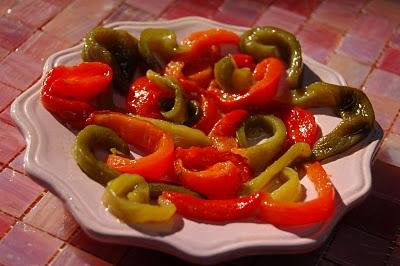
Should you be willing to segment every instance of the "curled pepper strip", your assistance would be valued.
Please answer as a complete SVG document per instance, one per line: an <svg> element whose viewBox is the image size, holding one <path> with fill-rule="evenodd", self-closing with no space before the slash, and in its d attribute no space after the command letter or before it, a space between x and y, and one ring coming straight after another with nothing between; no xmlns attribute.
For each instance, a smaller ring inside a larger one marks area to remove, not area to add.
<svg viewBox="0 0 400 266"><path fill-rule="evenodd" d="M260 61L267 57L277 57L286 61L289 66L287 79L290 87L294 89L298 87L303 67L301 48L300 44L293 34L278 28L272 27L256 27L245 32L241 37L240 46L240 50L253 56L258 61Z"/></svg>
<svg viewBox="0 0 400 266"><path fill-rule="evenodd" d="M115 112L101 111L103 112L95 112L91 114L87 121L90 124L95 124L110 128L116 132L119 136L129 144L149 155L144 157L134 160L114 154L109 155L106 163L116 170L125 173L131 173L143 175L149 181L173 181L166 177L173 167L174 145L172 137L167 133L151 123L131 116Z"/></svg>
<svg viewBox="0 0 400 266"><path fill-rule="evenodd" d="M121 152L126 154L130 152L128 146L113 130L107 128L95 125L89 125L79 132L76 138L72 151L74 157L79 166L90 178L103 185L120 175L119 172L111 168L103 162L97 159L94 153L94 149L99 146L107 150L114 148Z"/></svg>
<svg viewBox="0 0 400 266"><path fill-rule="evenodd" d="M138 42L137 39L132 36L127 32L122 30L116 30L102 27L98 27L89 32L85 38L82 53L82 60L87 61L102 62L109 65L112 69L114 74L113 77L113 83L116 89L123 93L127 92L135 71L137 62L140 60L137 46Z"/></svg>
<svg viewBox="0 0 400 266"><path fill-rule="evenodd" d="M335 111L342 119L339 125L328 134L317 140L313 148L313 154L318 161L340 153L348 149L363 139L369 132L372 128L375 120L374 110L367 96L360 90L346 86L342 86L321 82L317 82L308 86L303 90L291 90L292 96L291 102L295 105L306 108L313 107L333 107Z"/></svg>
<svg viewBox="0 0 400 266"><path fill-rule="evenodd" d="M245 183L243 188L240 194L243 195L249 194L261 191L272 179L274 177L279 173L287 166L289 165L297 159L302 158L308 158L311 154L311 150L308 144L299 142L290 147L288 151L287 151L279 158L276 161L266 168L267 169L254 178Z"/></svg>
<svg viewBox="0 0 400 266"><path fill-rule="evenodd" d="M280 175L283 176L286 180L287 181L278 188L272 192L270 194L271 198L276 201L281 202L294 202L298 200L300 196L301 192L301 186L298 174L295 170L289 167L285 167L281 172Z"/></svg>
<svg viewBox="0 0 400 266"><path fill-rule="evenodd" d="M282 146L286 139L286 128L282 121L278 118L272 115L254 115L249 117L236 132L236 135L240 145L243 148L235 149L235 152L247 158L252 170L257 173L264 170L279 153L282 149ZM263 142L254 146L248 147L248 135L260 133L258 132L253 132L261 129L269 133L272 132L272 136L268 138Z"/></svg>
<svg viewBox="0 0 400 266"><path fill-rule="evenodd" d="M158 85L171 90L175 91L175 97L174 104L171 110L163 112L163 110L161 113L164 118L169 121L176 122L174 123L182 124L187 121L188 117L188 102L186 97L182 89L177 80L171 77L162 76L155 72L148 69L146 76L152 81Z"/></svg>
<svg viewBox="0 0 400 266"><path fill-rule="evenodd" d="M260 209L259 218L264 221L279 226L301 225L319 222L330 217L334 210L334 203L335 191L333 186L326 173L319 162L315 162L310 164L305 164L307 175L312 182L313 182L318 193L318 198L305 202L278 202L268 196L262 203Z"/></svg>
<svg viewBox="0 0 400 266"><path fill-rule="evenodd" d="M108 183L103 196L103 204L111 213L126 223L132 224L135 223L161 222L169 220L174 214L177 208L170 202L159 198L158 203L160 205L153 205L149 204L149 186L144 179L144 178L138 175L127 174L123 174Z"/></svg>

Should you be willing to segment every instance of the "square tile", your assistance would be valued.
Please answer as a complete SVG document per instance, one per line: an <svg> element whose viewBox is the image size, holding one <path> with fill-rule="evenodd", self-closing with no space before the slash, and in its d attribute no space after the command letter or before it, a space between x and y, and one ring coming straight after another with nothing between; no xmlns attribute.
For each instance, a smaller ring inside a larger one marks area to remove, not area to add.
<svg viewBox="0 0 400 266"><path fill-rule="evenodd" d="M9 231L11 226L15 223L16 219L4 213L0 212L0 239Z"/></svg>
<svg viewBox="0 0 400 266"><path fill-rule="evenodd" d="M239 1L229 0L225 0L214 15L213 18L214 19L221 22L243 26L252 26L261 15L266 9L266 5L256 1L249 0Z"/></svg>
<svg viewBox="0 0 400 266"><path fill-rule="evenodd" d="M139 9L141 9L156 16L160 15L174 0L154 0L150 1L134 0L126 0L125 3Z"/></svg>
<svg viewBox="0 0 400 266"><path fill-rule="evenodd" d="M59 7L62 9L66 7L66 6L72 2L72 0L42 0L49 3L50 3Z"/></svg>
<svg viewBox="0 0 400 266"><path fill-rule="evenodd" d="M172 19L185 16L200 16L210 18L213 16L223 1L219 0L205 1L198 0L192 1L181 0L177 0L167 8L167 10L163 13L163 17L168 19Z"/></svg>
<svg viewBox="0 0 400 266"><path fill-rule="evenodd" d="M55 238L24 223L18 222L8 234L4 237L0 243L0 263L7 265L45 265L61 245L63 242Z"/></svg>
<svg viewBox="0 0 400 266"><path fill-rule="evenodd" d="M0 47L4 48L9 51L12 51L25 41L32 33L35 30L19 21L9 18L4 17L0 17Z"/></svg>
<svg viewBox="0 0 400 266"><path fill-rule="evenodd" d="M372 166L371 171L372 169L372 188L373 192L381 196L395 201L400 202L400 192L399 194L400 188L400 167L393 165L377 159Z"/></svg>
<svg viewBox="0 0 400 266"><path fill-rule="evenodd" d="M36 183L26 176L23 175L8 168L4 168L0 173L0 210L11 215L15 217L20 217L28 208L40 195L44 189Z"/></svg>
<svg viewBox="0 0 400 266"><path fill-rule="evenodd" d="M344 31L351 27L352 24L356 18L357 13L353 9L351 5L344 5L335 1L325 1L319 5L317 9L313 12L312 17L313 19L323 23L325 23L333 27Z"/></svg>
<svg viewBox="0 0 400 266"><path fill-rule="evenodd" d="M78 225L70 213L66 208L63 202L54 195L52 193L48 192L29 212L24 218L24 222L42 230L51 234L63 240L67 240L78 227Z"/></svg>
<svg viewBox="0 0 400 266"><path fill-rule="evenodd" d="M25 174L24 163L25 150L24 152L23 150L20 154L9 163L9 168L10 166L13 170L18 171L21 173Z"/></svg>
<svg viewBox="0 0 400 266"><path fill-rule="evenodd" d="M370 0L364 9L368 12L370 12L374 14L377 14L390 19L391 20L395 22L400 22L400 2L396 0Z"/></svg>
<svg viewBox="0 0 400 266"><path fill-rule="evenodd" d="M370 66L361 63L347 56L339 54L334 53L330 58L328 62L328 65L340 73L345 79L349 86L355 87L357 88L361 88L361 86L364 82L371 68Z"/></svg>
<svg viewBox="0 0 400 266"><path fill-rule="evenodd" d="M393 32L396 24L389 20L384 16L380 16L376 14L370 13L363 14L363 13L358 16L357 20L355 20L350 29L349 32L351 35L355 35L359 37L377 40L381 40L385 41L391 36Z"/></svg>
<svg viewBox="0 0 400 266"><path fill-rule="evenodd" d="M398 48L400 48L400 28L399 26L396 32L395 32L390 41L390 46Z"/></svg>
<svg viewBox="0 0 400 266"><path fill-rule="evenodd" d="M28 56L13 52L0 62L0 80L4 83L12 87L16 88L20 90L25 90L39 78L42 72L42 64L35 59Z"/></svg>
<svg viewBox="0 0 400 266"><path fill-rule="evenodd" d="M4 110L21 92L18 90L4 84L0 83L0 111Z"/></svg>
<svg viewBox="0 0 400 266"><path fill-rule="evenodd" d="M400 49L396 48L388 47L384 52L378 63L378 67L380 68L396 74L400 76Z"/></svg>
<svg viewBox="0 0 400 266"><path fill-rule="evenodd" d="M10 106L8 106L4 111L0 112L0 120L1 121L7 124L11 126L16 127L16 125L12 119L10 115ZM0 121L0 126L1 124L2 123Z"/></svg>
<svg viewBox="0 0 400 266"><path fill-rule="evenodd" d="M385 258L385 255L390 243L390 241L377 237L371 235L349 226L342 226L338 231L325 257L341 265L361 265L365 266L380 265Z"/></svg>
<svg viewBox="0 0 400 266"><path fill-rule="evenodd" d="M60 9L59 7L48 2L40 0L26 0L20 2L16 5L12 7L10 11L7 15L17 20L19 20L28 25L32 26L33 28L37 28L41 26L55 16Z"/></svg>
<svg viewBox="0 0 400 266"><path fill-rule="evenodd" d="M74 0L67 6L66 10L88 18L90 18L98 22L105 18L105 17L111 13L113 9L114 9L121 4L122 0L95 0L97 1L89 0ZM92 11L95 10L95 12Z"/></svg>
<svg viewBox="0 0 400 266"><path fill-rule="evenodd" d="M393 124L391 131L394 134L400 135L400 116L397 116L397 117L394 123Z"/></svg>
<svg viewBox="0 0 400 266"><path fill-rule="evenodd" d="M279 0L274 3L274 5L293 12L297 13L306 17L310 16L313 11L317 8L320 3L320 0L310 0L306 1L290 0Z"/></svg>
<svg viewBox="0 0 400 266"><path fill-rule="evenodd" d="M305 17L296 13L278 7L272 6L265 12L261 16L256 23L256 25L263 26L265 25L278 27L290 32L293 33L297 32L300 27L306 19Z"/></svg>
<svg viewBox="0 0 400 266"><path fill-rule="evenodd" d="M105 24L117 21L145 21L153 19L154 17L153 15L147 12L132 7L126 4L122 4L122 5L115 9L114 10L111 15L106 18L104 22L104 24Z"/></svg>
<svg viewBox="0 0 400 266"><path fill-rule="evenodd" d="M100 242L92 239L88 236L80 229L73 237L70 243L80 249L87 251L92 254L103 259L104 260L114 264L120 261L120 260L125 253L128 247L124 246Z"/></svg>
<svg viewBox="0 0 400 266"><path fill-rule="evenodd" d="M392 98L386 97L382 97L381 95L377 95L373 94L367 92L367 95L374 109L375 115L375 119L380 125L384 131L388 131L390 128L399 110L400 106L400 101L393 100Z"/></svg>
<svg viewBox="0 0 400 266"><path fill-rule="evenodd" d="M400 80L400 76L380 69L374 69L368 77L364 89L367 93L371 93L375 95L379 95L383 97L390 98L395 101L400 101L400 92L399 88Z"/></svg>
<svg viewBox="0 0 400 266"><path fill-rule="evenodd" d="M62 250L54 259L50 264L52 266L69 266L82 265L101 266L105 266L112 265L92 255L74 247L70 245L66 245L66 247L62 249Z"/></svg>
<svg viewBox="0 0 400 266"><path fill-rule="evenodd" d="M0 162L1 162L5 164L12 160L25 146L25 142L21 134L16 127L11 126L2 122L0 122Z"/></svg>
<svg viewBox="0 0 400 266"><path fill-rule="evenodd" d="M384 140L382 145L377 155L377 158L385 162L395 166L400 167L400 135L392 134L389 133Z"/></svg>

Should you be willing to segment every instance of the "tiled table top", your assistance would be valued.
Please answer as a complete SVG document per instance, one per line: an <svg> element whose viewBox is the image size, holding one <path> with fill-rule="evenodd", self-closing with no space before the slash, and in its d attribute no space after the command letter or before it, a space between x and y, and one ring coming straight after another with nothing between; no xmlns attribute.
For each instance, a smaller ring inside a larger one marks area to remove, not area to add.
<svg viewBox="0 0 400 266"><path fill-rule="evenodd" d="M220 265L339 265L400 265L400 23L400 1L396 0L311 0L307 1L287 0L212 0L208 1L164 0L95 0L0 0L0 264L9 265L81 265L107 265L111 264L132 265L186 265L183 261L161 253L132 247L104 244L90 239L84 234L58 198L34 182L24 173L23 162L25 142L9 115L12 100L39 78L45 58L56 51L72 46L81 40L84 34L96 25L121 20L147 20L170 19L191 15L203 16L223 22L245 26L262 25L275 25L295 33L302 44L304 53L340 72L350 85L360 88L368 94L375 108L377 120L385 131L385 137L372 168L373 176L372 193L361 205L352 211L338 224L326 243L320 249L308 254L284 256L255 256L227 262Z"/></svg>

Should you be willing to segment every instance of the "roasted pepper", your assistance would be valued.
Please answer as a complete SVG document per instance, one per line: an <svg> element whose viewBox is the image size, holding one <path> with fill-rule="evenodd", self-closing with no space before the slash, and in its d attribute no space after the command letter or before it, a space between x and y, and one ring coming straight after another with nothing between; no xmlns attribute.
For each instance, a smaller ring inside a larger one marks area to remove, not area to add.
<svg viewBox="0 0 400 266"><path fill-rule="evenodd" d="M342 119L339 125L328 134L317 140L313 148L313 154L318 161L340 153L348 149L366 137L366 136L372 128L375 120L374 111L372 106L367 96L360 90L351 87L335 85L322 82L316 82L301 90L291 90L291 101L294 105L306 108L313 107L332 107L335 111Z"/></svg>
<svg viewBox="0 0 400 266"><path fill-rule="evenodd" d="M280 173L279 175L280 177L285 179L285 182L278 188L274 190L270 193L271 198L275 201L282 202L294 202L298 200L300 198L302 189L301 190L301 186L298 174L295 170L289 167L285 167Z"/></svg>
<svg viewBox="0 0 400 266"><path fill-rule="evenodd" d="M246 88L234 93L221 91L217 86L210 89L217 99L221 109L224 111L228 111L236 109L245 108L251 109L254 108L261 107L269 103L277 93L281 78L285 68L284 64L279 59L270 57L257 64L252 74L255 81L255 83ZM243 81L242 84L247 84L247 81Z"/></svg>
<svg viewBox="0 0 400 266"><path fill-rule="evenodd" d="M161 129L149 122L124 114L113 112L104 111L100 112L95 112L91 114L87 121L90 124L95 124L107 127L113 130L126 142L147 155L147 156L134 160L115 154L108 155L107 164L116 170L125 173L130 173L139 174L145 177L147 181L175 181L168 178L168 174L172 171L173 167L174 145L172 137Z"/></svg>
<svg viewBox="0 0 400 266"><path fill-rule="evenodd" d="M282 121L278 118L272 115L253 115L248 118L236 132L237 140L242 148L234 150L235 152L247 158L250 165L255 173L258 173L264 170L271 162L283 149L282 147L286 139L286 128ZM263 142L249 147L248 138L258 139L262 135L260 131L268 132L273 134Z"/></svg>
<svg viewBox="0 0 400 266"><path fill-rule="evenodd" d="M264 221L279 226L303 225L306 224L319 222L330 217L334 210L334 205L335 189L326 173L319 162L315 162L310 164L306 164L306 170L308 178L314 183L316 190L318 194L318 198L305 202L279 202L268 196L263 201L260 208L259 218Z"/></svg>
<svg viewBox="0 0 400 266"><path fill-rule="evenodd" d="M191 195L173 192L164 192L161 196L164 200L172 202L177 207L177 212L185 217L192 219L196 219L212 221L228 221L242 219L250 217L255 214L260 205L263 198L263 193L254 193L254 194L238 198L219 200L212 200L200 199Z"/></svg>
<svg viewBox="0 0 400 266"><path fill-rule="evenodd" d="M120 173L107 165L102 161L97 159L94 153L94 149L100 147L108 151L113 148L124 154L128 154L129 150L128 145L113 131L107 128L95 125L89 125L79 132L75 140L72 152L75 159L80 168L92 179L101 184L106 185L111 180L119 176Z"/></svg>
<svg viewBox="0 0 400 266"><path fill-rule="evenodd" d="M135 71L136 67L141 60L138 51L138 40L132 36L128 32L121 30L117 30L99 27L94 29L86 35L82 52L82 59L85 61L93 61L102 62L109 65L113 71L113 83L115 88L122 93L127 93Z"/></svg>
<svg viewBox="0 0 400 266"><path fill-rule="evenodd" d="M242 34L240 44L240 50L245 53L252 55L256 61L260 61L267 57L277 57L282 59L289 65L287 78L290 88L296 89L299 85L303 67L301 47L294 35L281 29L273 27L257 27L252 29L251 29Z"/></svg>
<svg viewBox="0 0 400 266"><path fill-rule="evenodd" d="M103 196L103 204L111 213L126 223L132 224L135 223L161 222L169 220L174 214L177 208L171 202L159 198L158 203L160 205L153 205L149 203L150 193L149 185L146 182L144 178L138 175L127 174L123 174L108 183Z"/></svg>
<svg viewBox="0 0 400 266"><path fill-rule="evenodd" d="M107 90L112 78L112 70L108 65L97 62L89 62L87 63L82 63L76 66L69 67L65 66L59 66L54 68L46 75L41 92L41 101L45 108L54 114L69 126L76 129L84 127L84 122L88 115L97 108L91 102Z"/></svg>

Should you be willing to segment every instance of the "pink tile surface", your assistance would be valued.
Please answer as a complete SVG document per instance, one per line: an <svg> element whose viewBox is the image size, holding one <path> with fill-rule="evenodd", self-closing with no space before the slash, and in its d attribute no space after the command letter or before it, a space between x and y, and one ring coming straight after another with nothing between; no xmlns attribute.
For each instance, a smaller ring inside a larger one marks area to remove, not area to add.
<svg viewBox="0 0 400 266"><path fill-rule="evenodd" d="M181 0L177 0L167 8L167 9L163 14L163 18L171 19L186 16L193 15L211 18L217 10L219 5L224 1L219 0L205 1L198 0L192 1Z"/></svg>
<svg viewBox="0 0 400 266"><path fill-rule="evenodd" d="M63 49L71 47L74 43L64 40L60 39L48 33L40 31L38 31L33 35L22 45L17 49L17 52L26 55L28 55L33 58L41 61L45 61L50 55Z"/></svg>
<svg viewBox="0 0 400 266"><path fill-rule="evenodd" d="M376 120L385 131L389 130L389 129L393 122L399 110L400 106L400 102L392 99L390 98L383 97L378 94L378 95L371 94L367 94L373 106L375 112Z"/></svg>
<svg viewBox="0 0 400 266"><path fill-rule="evenodd" d="M367 76L370 71L371 67L367 65L361 63L347 56L335 53L331 55L327 64L327 65L331 67L340 73L345 79L348 84L353 87L360 88Z"/></svg>
<svg viewBox="0 0 400 266"><path fill-rule="evenodd" d="M395 166L400 167L400 135L392 134L389 133L385 139L377 156L379 159L390 164Z"/></svg>
<svg viewBox="0 0 400 266"><path fill-rule="evenodd" d="M398 116L397 117L393 125L392 129L392 133L399 135L400 135L400 115Z"/></svg>
<svg viewBox="0 0 400 266"><path fill-rule="evenodd" d="M92 254L103 259L104 260L114 264L118 262L122 257L126 253L127 247L119 245L115 245L104 243L94 240L90 238L81 230L72 237L71 244Z"/></svg>
<svg viewBox="0 0 400 266"><path fill-rule="evenodd" d="M154 15L159 15L173 2L175 1L171 0L155 0L151 1L133 0L126 0L125 2L130 5L136 8L141 9L145 11Z"/></svg>
<svg viewBox="0 0 400 266"><path fill-rule="evenodd" d="M0 111L4 110L20 93L20 91L18 90L1 83L0 84L0 93L1 91L0 98Z"/></svg>
<svg viewBox="0 0 400 266"><path fill-rule="evenodd" d="M364 90L368 93L371 93L376 95L380 95L384 97L391 98L394 100L399 101L400 99L400 91L398 85L400 82L400 76L380 69L374 69L367 79Z"/></svg>
<svg viewBox="0 0 400 266"><path fill-rule="evenodd" d="M0 61L4 58L9 54L9 51L7 49L0 47Z"/></svg>
<svg viewBox="0 0 400 266"><path fill-rule="evenodd" d="M48 21L57 14L60 8L57 6L45 1L39 0L25 0L12 7L8 15L13 18L33 27L39 27Z"/></svg>
<svg viewBox="0 0 400 266"><path fill-rule="evenodd" d="M18 222L10 232L4 237L0 243L0 263L7 265L44 265L56 252L63 242L24 223Z"/></svg>
<svg viewBox="0 0 400 266"><path fill-rule="evenodd" d="M378 40L387 40L392 34L395 28L395 23L387 19L387 17L374 14L370 13L361 14L353 24L349 31L350 34L360 36L358 37Z"/></svg>
<svg viewBox="0 0 400 266"><path fill-rule="evenodd" d="M25 151L23 151L15 158L9 163L9 165L12 169L20 172L21 173L25 173L24 164L24 159Z"/></svg>
<svg viewBox="0 0 400 266"><path fill-rule="evenodd" d="M218 11L214 14L213 19L223 22L230 23L242 26L251 26L264 11L265 11L266 7L263 3L255 1L247 0L241 1L229 0L225 0L222 5L218 9Z"/></svg>
<svg viewBox="0 0 400 266"><path fill-rule="evenodd" d="M261 26L265 25L278 27L286 30L293 33L297 32L301 25L306 19L304 16L300 15L284 9L278 7L272 6L265 12L261 16L255 24Z"/></svg>
<svg viewBox="0 0 400 266"><path fill-rule="evenodd" d="M44 1L52 4L57 6L61 9L65 8L66 6L72 2L72 0L42 0Z"/></svg>
<svg viewBox="0 0 400 266"><path fill-rule="evenodd" d="M320 0L296 1L298 0L279 0L274 3L274 5L278 6L285 9L289 10L304 16L308 17L320 3Z"/></svg>
<svg viewBox="0 0 400 266"><path fill-rule="evenodd" d="M13 50L23 43L32 33L33 29L16 20L9 18L4 17L0 17L0 47L4 48L10 51Z"/></svg>
<svg viewBox="0 0 400 266"><path fill-rule="evenodd" d="M384 40L368 39L354 35L349 35L348 33L342 41L337 50L338 52L351 57L363 63L371 65L376 61L379 55L381 50L384 46L385 42Z"/></svg>
<svg viewBox="0 0 400 266"><path fill-rule="evenodd" d="M12 126L16 126L10 115L10 107L11 106L7 107L4 111L0 112L0 121L1 121L7 124ZM1 126L1 122L0 124ZM19 135L19 132L18 133Z"/></svg>
<svg viewBox="0 0 400 266"><path fill-rule="evenodd" d="M42 230L51 234L63 240L67 240L72 234L78 226L76 222L64 205L63 202L54 195L52 193L48 192L29 212L24 218L24 222Z"/></svg>
<svg viewBox="0 0 400 266"><path fill-rule="evenodd" d="M82 265L101 266L105 266L112 265L88 253L81 250L70 245L67 245L67 246L63 248L61 252L57 255L51 263L50 265L55 266L69 266Z"/></svg>
<svg viewBox="0 0 400 266"><path fill-rule="evenodd" d="M316 60L323 63L326 63L330 55L338 43L341 35L339 31L318 22L312 21L307 23L297 35L298 40L300 41L303 53L304 53Z"/></svg>
<svg viewBox="0 0 400 266"><path fill-rule="evenodd" d="M104 18L111 13L112 10L117 7L121 4L122 0L95 0L97 1L89 0L75 0L65 9L71 12L90 18L96 21L98 21ZM93 12L94 9L97 12Z"/></svg>
<svg viewBox="0 0 400 266"><path fill-rule="evenodd" d="M384 17L386 17L395 22L399 22L400 20L400 2L396 0L372 0L368 2L369 3L365 6L365 10L374 14L380 15Z"/></svg>
<svg viewBox="0 0 400 266"><path fill-rule="evenodd" d="M0 2L0 15L2 15L8 11L8 9L12 8L17 2L17 0L3 0L1 1Z"/></svg>
<svg viewBox="0 0 400 266"><path fill-rule="evenodd" d="M34 182L29 178L23 175L8 168L4 168L0 173L0 210L11 215L18 218L23 214L26 210L39 196L42 192L43 188Z"/></svg>
<svg viewBox="0 0 400 266"><path fill-rule="evenodd" d="M392 164L386 163L378 159L374 164L372 168L372 188L373 192L381 197L387 198L387 199L395 201L400 202L400 195L399 191L400 183L400 169Z"/></svg>
<svg viewBox="0 0 400 266"><path fill-rule="evenodd" d="M380 68L396 74L400 76L400 49L388 47L385 51L378 63L378 67Z"/></svg>
<svg viewBox="0 0 400 266"><path fill-rule="evenodd" d="M400 28L399 26L397 30L392 37L392 39L390 41L390 45L393 47L400 48Z"/></svg>
<svg viewBox="0 0 400 266"><path fill-rule="evenodd" d="M14 52L7 56L0 64L0 80L4 83L20 90L24 90L28 88L28 86L34 83L40 76L42 72L42 65L32 58L31 57Z"/></svg>
<svg viewBox="0 0 400 266"><path fill-rule="evenodd" d="M335 28L342 30L347 30L353 23L357 15L354 11L352 5L344 5L335 1L326 1L321 3L318 7L313 14L312 18L320 22L325 23Z"/></svg>
<svg viewBox="0 0 400 266"><path fill-rule="evenodd" d="M105 19L104 23L109 23L117 21L145 21L150 20L155 17L151 14L142 10L137 9L130 6L126 4L122 4L122 5L115 9L112 14Z"/></svg>
<svg viewBox="0 0 400 266"><path fill-rule="evenodd" d="M127 266L131 265L133 261L139 265L157 265L160 261L164 262L162 264L166 266L183 266L188 264L185 262L172 256L158 252L151 251L146 249L133 247L128 251L126 256L118 263L122 266Z"/></svg>
<svg viewBox="0 0 400 266"><path fill-rule="evenodd" d="M12 160L25 146L25 142L22 136L19 132L18 129L2 122L0 122L0 162L5 163L6 163Z"/></svg>
<svg viewBox="0 0 400 266"><path fill-rule="evenodd" d="M4 213L0 212L0 239L8 232L10 228L15 222L15 218L12 217Z"/></svg>

